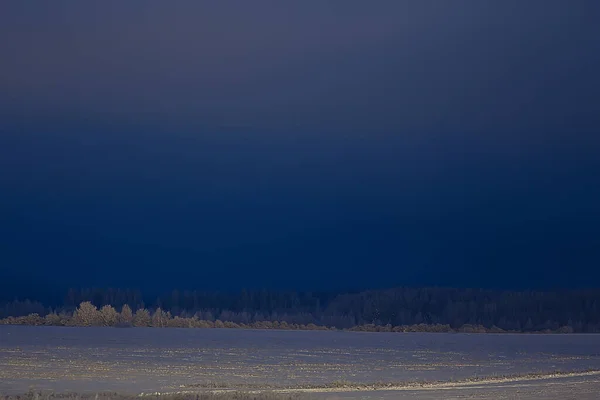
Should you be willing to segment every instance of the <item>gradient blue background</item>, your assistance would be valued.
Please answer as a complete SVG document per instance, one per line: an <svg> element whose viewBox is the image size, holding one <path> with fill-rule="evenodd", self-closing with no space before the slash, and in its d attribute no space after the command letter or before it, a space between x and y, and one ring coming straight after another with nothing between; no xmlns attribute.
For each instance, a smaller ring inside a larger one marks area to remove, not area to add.
<svg viewBox="0 0 600 400"><path fill-rule="evenodd" d="M233 289L246 288L338 289L414 285L471 286L507 288L598 287L600 254L600 3L596 1L354 1L250 2L144 1L87 3L75 1L31 2L7 0L0 3L0 286L5 295L87 286L137 287L160 291L175 288Z"/></svg>

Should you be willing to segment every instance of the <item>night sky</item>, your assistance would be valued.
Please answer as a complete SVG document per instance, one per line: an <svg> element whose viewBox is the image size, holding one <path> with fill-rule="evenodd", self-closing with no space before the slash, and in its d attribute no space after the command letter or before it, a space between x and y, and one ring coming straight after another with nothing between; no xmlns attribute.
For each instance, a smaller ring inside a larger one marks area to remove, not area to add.
<svg viewBox="0 0 600 400"><path fill-rule="evenodd" d="M427 285L497 288L599 287L600 277L600 4L597 0L467 1L180 1L108 2L3 0L0 4L0 290L11 295L71 287L136 287L144 290L261 288L315 290Z"/></svg>

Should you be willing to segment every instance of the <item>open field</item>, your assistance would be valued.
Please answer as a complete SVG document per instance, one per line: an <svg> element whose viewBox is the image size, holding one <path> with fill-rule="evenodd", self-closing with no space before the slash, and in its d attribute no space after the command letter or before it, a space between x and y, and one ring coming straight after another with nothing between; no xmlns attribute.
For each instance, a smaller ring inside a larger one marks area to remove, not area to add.
<svg viewBox="0 0 600 400"><path fill-rule="evenodd" d="M419 388L397 388L393 390L354 390L342 391L328 390L291 393L250 391L246 392L222 392L218 391L162 394L147 394L148 398L160 400L437 400L442 399L451 400L468 399L491 400L507 400L511 399L532 400L542 399L547 400L597 400L600 387L600 380L597 373L586 373L567 376L548 376L543 378L506 380L502 381L486 381L464 384L444 384L432 385ZM4 396L4 400L125 400L144 399L145 397L112 393L86 394L62 394L30 392L25 394Z"/></svg>
<svg viewBox="0 0 600 400"><path fill-rule="evenodd" d="M596 373L595 376L548 377L540 379L497 382L484 382L476 384L460 385L446 385L432 386L426 388L363 392L358 391L350 392L310 394L314 399L323 400L357 400L361 399L370 400L460 400L473 399L482 400L593 400L598 400L600 391L600 378Z"/></svg>
<svg viewBox="0 0 600 400"><path fill-rule="evenodd" d="M257 396L269 391L274 396L299 395L312 398L364 399L505 398L550 398L571 386L566 395L579 392L579 399L600 391L600 335L420 334L329 332L261 331L219 330L79 328L1 326L0 331L0 394L15 395L30 390L92 394L109 391L132 395L143 393L187 393L195 399L195 393L231 395L231 391L248 391Z"/></svg>

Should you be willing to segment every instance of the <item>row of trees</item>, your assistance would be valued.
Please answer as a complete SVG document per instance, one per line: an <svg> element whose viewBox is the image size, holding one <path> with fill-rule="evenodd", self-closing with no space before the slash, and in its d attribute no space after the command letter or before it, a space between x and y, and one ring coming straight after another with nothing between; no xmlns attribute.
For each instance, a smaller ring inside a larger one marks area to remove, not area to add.
<svg viewBox="0 0 600 400"><path fill-rule="evenodd" d="M167 327L188 328L236 328L259 329L284 329L319 330L336 329L333 327L329 328L312 324L290 324L286 322L256 321L248 323L236 323L231 321L211 320L200 319L200 315L195 315L191 317L172 316L170 312L158 308L152 312L144 308L137 309L134 313L126 303L119 312L111 305L104 305L99 309L90 302L86 301L81 303L72 313L64 312L59 313L51 312L44 316L34 313L25 316L13 317L8 317L0 320L0 324L11 325L58 326L69 326L88 327L92 326L103 327L156 327L163 328Z"/></svg>
<svg viewBox="0 0 600 400"><path fill-rule="evenodd" d="M226 322L240 326L259 324L298 326L309 325L346 329L373 326L378 327L437 326L448 326L451 331L465 327L483 327L478 329L510 331L549 331L600 332L600 290L524 291L503 291L472 289L430 288L396 288L352 293L310 293L259 291L242 291L238 293L217 293L190 291L175 291L150 300L136 290L102 289L70 290L63 304L46 307L37 302L17 301L0 306L0 318L25 316L36 313L40 318L64 319L71 314L77 325L86 325L80 321L81 303L88 303L97 308L98 317L93 319L93 325L114 325L115 318L125 324L129 323L118 310L132 310L132 318L141 313L137 321L146 321L143 310L148 310L149 324L130 321L133 326L161 326L160 321L165 320L172 325L190 324ZM152 321L159 310L156 325Z"/></svg>
<svg viewBox="0 0 600 400"><path fill-rule="evenodd" d="M249 323L238 323L227 320L222 321L218 319L214 321L200 319L198 315L187 317L174 316L158 307L153 313L144 308L139 309L134 312L127 304L123 306L120 312L110 305L105 305L99 309L90 302L84 302L72 313L62 312L58 314L54 312L48 313L43 317L36 313L18 317L10 317L0 320L0 324L11 325L56 326L89 327L93 326L102 327L153 327L164 328L168 327L183 328L217 328L250 329L312 330L335 330L339 328L317 325L313 323L303 324L288 323L284 321L257 321ZM489 332L496 333L507 332L497 327L487 328L483 326L464 325L457 329L452 329L450 325L434 324L418 324L407 326L401 326L366 324L352 327L349 331L376 332L430 332L443 333L452 332L485 333ZM568 327L562 327L554 332L561 333L571 333L574 331ZM549 333L554 331L545 330Z"/></svg>

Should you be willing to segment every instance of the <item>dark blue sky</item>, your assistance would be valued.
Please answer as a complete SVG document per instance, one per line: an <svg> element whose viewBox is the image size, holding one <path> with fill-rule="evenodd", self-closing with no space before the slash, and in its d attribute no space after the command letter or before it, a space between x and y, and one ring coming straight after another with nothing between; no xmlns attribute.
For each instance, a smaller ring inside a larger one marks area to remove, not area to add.
<svg viewBox="0 0 600 400"><path fill-rule="evenodd" d="M429 285L521 288L598 286L600 259L600 5L597 1L443 1L222 2L210 5L195 1L165 2L27 2L7 0L0 5L0 283L5 293L23 291L25 286L131 286L156 290L178 288L233 289L244 287L319 289Z"/></svg>

